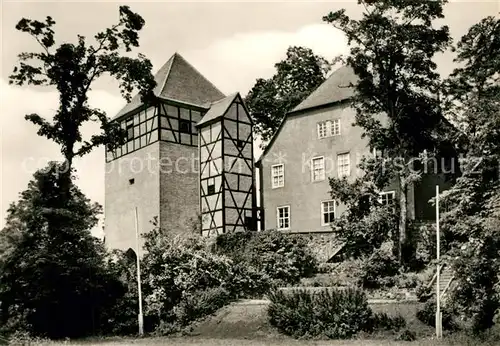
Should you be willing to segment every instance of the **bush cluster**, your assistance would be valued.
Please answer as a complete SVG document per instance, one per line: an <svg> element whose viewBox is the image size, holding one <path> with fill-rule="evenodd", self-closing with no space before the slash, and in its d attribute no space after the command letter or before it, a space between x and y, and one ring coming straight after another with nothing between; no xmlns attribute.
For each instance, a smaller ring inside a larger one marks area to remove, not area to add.
<svg viewBox="0 0 500 346"><path fill-rule="evenodd" d="M423 308L418 311L416 316L421 322L434 328L435 327L436 309L436 302L433 300L428 300L425 304ZM459 329L458 326L454 320L453 313L448 309L444 307L441 307L442 318L442 322L443 330L455 331Z"/></svg>
<svg viewBox="0 0 500 346"><path fill-rule="evenodd" d="M384 313L373 314L371 309L368 305L367 297L361 289L322 290L316 293L304 290L296 290L291 292L275 291L270 295L271 304L268 309L268 315L270 323L283 333L296 338L302 338L323 337L333 339L343 339L352 337L362 331L371 332L383 330L398 331L406 326L406 321L400 316L390 317Z"/></svg>
<svg viewBox="0 0 500 346"><path fill-rule="evenodd" d="M396 276L399 272L399 266L396 258L386 250L379 249L374 251L371 255L364 260L361 270L362 274L361 278L363 287L366 288L392 287L396 282Z"/></svg>
<svg viewBox="0 0 500 346"><path fill-rule="evenodd" d="M268 310L270 323L285 334L295 337L312 337L323 336L334 339L349 338L368 327L370 322L371 312L365 295L362 291L353 289L335 291L323 290L317 293L299 290L288 293L281 291L273 292L270 296L271 303Z"/></svg>
<svg viewBox="0 0 500 346"><path fill-rule="evenodd" d="M318 262L307 245L306 241L300 236L291 236L275 230L270 230L261 232L233 233L223 234L218 236L215 244L215 249L216 253L228 256L236 263L240 263L244 267L249 268L249 272L259 273L264 277L269 278L274 286L278 285L295 284L299 282L301 278L310 277L316 273L318 269Z"/></svg>

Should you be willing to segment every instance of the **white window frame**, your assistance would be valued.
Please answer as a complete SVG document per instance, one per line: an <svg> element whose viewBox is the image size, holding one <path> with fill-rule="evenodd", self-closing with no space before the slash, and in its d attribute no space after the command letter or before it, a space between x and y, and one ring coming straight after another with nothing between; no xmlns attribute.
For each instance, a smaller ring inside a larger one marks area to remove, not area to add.
<svg viewBox="0 0 500 346"><path fill-rule="evenodd" d="M350 158L350 152L346 152L348 153L341 153L337 154L337 172L338 178L341 178L345 176L347 177L350 176L351 171ZM342 157L347 157L347 165L341 165L340 162L340 158ZM344 172L343 167L344 167L347 166L347 170L348 171ZM342 167L342 172L341 170Z"/></svg>
<svg viewBox="0 0 500 346"><path fill-rule="evenodd" d="M277 224L276 225L277 230L289 230L291 227L291 210L290 205L285 205L281 206L278 206L276 209ZM287 208L288 212L288 216L282 218L283 220L288 219L288 227L286 227L280 228L280 209L284 209Z"/></svg>
<svg viewBox="0 0 500 346"><path fill-rule="evenodd" d="M311 166L311 180L312 182L323 181L326 179L326 172L325 161L324 156L316 156L318 157L313 157L310 164ZM322 175L317 179L315 179L315 172L314 161L321 159L322 165Z"/></svg>
<svg viewBox="0 0 500 346"><path fill-rule="evenodd" d="M271 185L273 189L278 188L284 187L285 181L285 165L283 164L276 164L271 166ZM275 182L275 174L274 170L276 167L280 167L281 165L282 169L282 184L279 184L279 177L281 175L276 175L278 178L278 182L276 185Z"/></svg>
<svg viewBox="0 0 500 346"><path fill-rule="evenodd" d="M341 133L340 119L331 119L333 120L328 120L320 122L317 123L317 134L319 139L321 139L334 136L339 136Z"/></svg>
<svg viewBox="0 0 500 346"><path fill-rule="evenodd" d="M321 207L321 225L324 226L328 226L332 224L330 223L325 223L324 220L325 213L324 204L332 202L333 204L333 208L334 220L336 217L336 204L335 200L325 200L327 201L322 201L321 204L320 209ZM328 212L329 213L330 213L329 209Z"/></svg>
<svg viewBox="0 0 500 346"><path fill-rule="evenodd" d="M396 197L395 191L393 190L389 190L391 191L384 191L379 193L379 203L384 206L392 206L393 210L394 211L395 211ZM392 199L393 203L391 204L384 204L383 200L383 196L389 196L387 195L392 195Z"/></svg>

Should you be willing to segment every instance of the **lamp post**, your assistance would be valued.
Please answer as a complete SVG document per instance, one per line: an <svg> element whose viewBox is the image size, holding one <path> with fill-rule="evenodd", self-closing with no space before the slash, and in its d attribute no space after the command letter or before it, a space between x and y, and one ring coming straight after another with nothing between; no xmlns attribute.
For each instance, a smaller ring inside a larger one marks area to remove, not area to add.
<svg viewBox="0 0 500 346"><path fill-rule="evenodd" d="M441 339L442 335L442 319L440 301L440 267L441 269L440 262L440 239L439 208L439 185L436 185L436 246L436 257L437 261L436 284L436 318L435 322L436 332L436 337Z"/></svg>
<svg viewBox="0 0 500 346"><path fill-rule="evenodd" d="M139 335L142 336L144 332L143 329L143 319L142 296L141 282L140 267L140 259L139 252L140 248L139 243L139 235L138 214L138 210L135 206L135 219L136 241L136 249L137 269L137 273L138 295L138 300L139 310L138 319L139 331Z"/></svg>

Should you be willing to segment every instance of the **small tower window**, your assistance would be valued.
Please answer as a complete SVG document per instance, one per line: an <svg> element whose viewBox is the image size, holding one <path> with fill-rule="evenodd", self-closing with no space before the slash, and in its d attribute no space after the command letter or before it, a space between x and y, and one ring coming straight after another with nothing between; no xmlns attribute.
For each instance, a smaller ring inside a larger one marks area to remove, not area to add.
<svg viewBox="0 0 500 346"><path fill-rule="evenodd" d="M210 184L212 185L208 185L208 192L206 192L210 195L211 194L215 194L215 184Z"/></svg>
<svg viewBox="0 0 500 346"><path fill-rule="evenodd" d="M132 179L129 179L129 184L132 185L135 183L135 179L134 178L130 178Z"/></svg>
<svg viewBox="0 0 500 346"><path fill-rule="evenodd" d="M127 141L130 141L134 139L134 130L133 119L131 119L127 121L126 125L127 137Z"/></svg>
<svg viewBox="0 0 500 346"><path fill-rule="evenodd" d="M191 122L188 120L180 119L179 124L179 129L181 133L191 133Z"/></svg>
<svg viewBox="0 0 500 346"><path fill-rule="evenodd" d="M244 146L244 141L242 140L237 140L237 144L238 148L243 148Z"/></svg>

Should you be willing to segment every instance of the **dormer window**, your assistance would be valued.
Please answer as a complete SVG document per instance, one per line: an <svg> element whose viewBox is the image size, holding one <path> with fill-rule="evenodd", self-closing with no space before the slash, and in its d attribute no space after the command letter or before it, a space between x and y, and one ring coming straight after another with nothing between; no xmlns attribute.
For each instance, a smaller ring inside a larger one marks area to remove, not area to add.
<svg viewBox="0 0 500 346"><path fill-rule="evenodd" d="M317 123L317 128L318 138L320 139L333 136L340 135L340 122L339 118L334 120L330 120Z"/></svg>

